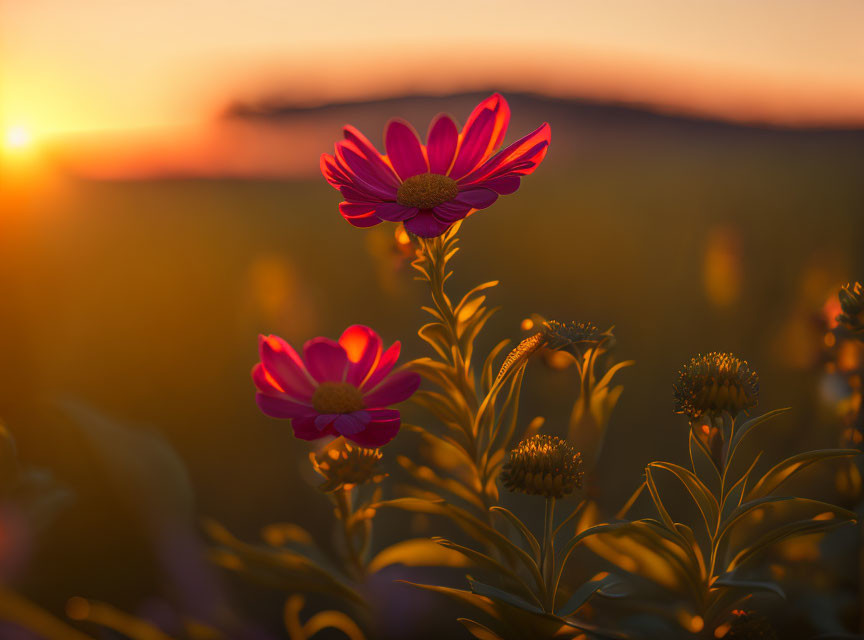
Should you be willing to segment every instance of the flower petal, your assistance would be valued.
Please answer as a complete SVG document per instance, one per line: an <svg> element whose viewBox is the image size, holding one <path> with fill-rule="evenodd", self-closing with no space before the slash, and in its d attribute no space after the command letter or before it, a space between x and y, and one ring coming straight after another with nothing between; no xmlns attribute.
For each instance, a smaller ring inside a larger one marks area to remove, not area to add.
<svg viewBox="0 0 864 640"><path fill-rule="evenodd" d="M445 224L450 225L466 217L473 207L469 205L452 201L436 206L432 211L437 220Z"/></svg>
<svg viewBox="0 0 864 640"><path fill-rule="evenodd" d="M413 371L402 370L388 377L374 389L363 396L367 406L372 409L386 407L407 400L419 387L421 380L420 375Z"/></svg>
<svg viewBox="0 0 864 640"><path fill-rule="evenodd" d="M479 166L485 158L495 124L494 117L491 111L486 110L480 113L470 128L466 129L461 139L457 156L450 173L450 177L457 180Z"/></svg>
<svg viewBox="0 0 864 640"><path fill-rule="evenodd" d="M378 420L373 419L364 430L352 435L346 435L347 439L362 447L369 448L378 448L390 442L398 433L401 424L401 420L397 413L397 417L388 419Z"/></svg>
<svg viewBox="0 0 864 640"><path fill-rule="evenodd" d="M501 95L496 93L480 103L473 111L460 134L459 147L457 156L449 175L457 180L475 169L487 159L502 143L510 117L510 112L508 104Z"/></svg>
<svg viewBox="0 0 864 640"><path fill-rule="evenodd" d="M320 166L322 173L329 184L335 188L349 185L351 181L348 175L338 164L334 156L324 153L320 159Z"/></svg>
<svg viewBox="0 0 864 640"><path fill-rule="evenodd" d="M381 180L395 188L399 187L399 179L392 169L384 160L382 156L375 146L358 130L352 126L346 125L343 129L344 138L353 143Z"/></svg>
<svg viewBox="0 0 864 640"><path fill-rule="evenodd" d="M471 188L460 192L458 196L452 201L457 203L470 206L471 208L480 209L487 208L497 200L498 194L493 190L485 188Z"/></svg>
<svg viewBox="0 0 864 640"><path fill-rule="evenodd" d="M501 94L496 92L477 105L466 122L463 132L468 130L467 129L483 110L491 110L495 117L496 123L490 143L489 155L502 145L510 119L510 109L506 100Z"/></svg>
<svg viewBox="0 0 864 640"><path fill-rule="evenodd" d="M374 368L360 388L361 392L365 392L372 389L388 375L393 368L398 359L401 349L401 343L398 341L392 345L381 355Z"/></svg>
<svg viewBox="0 0 864 640"><path fill-rule="evenodd" d="M339 414L320 414L314 417L314 425L317 430L322 431L326 429L331 426Z"/></svg>
<svg viewBox="0 0 864 640"><path fill-rule="evenodd" d="M318 382L338 381L344 381L348 366L347 354L341 345L331 339L323 337L317 337L306 342L304 346L304 356L308 370Z"/></svg>
<svg viewBox="0 0 864 640"><path fill-rule="evenodd" d="M413 128L403 121L394 119L389 122L385 135L385 144L388 159L401 179L404 180L412 176L428 172L429 168L420 142Z"/></svg>
<svg viewBox="0 0 864 640"><path fill-rule="evenodd" d="M492 189L500 195L508 195L513 193L518 190L521 180L520 176L516 175L506 175L501 177L480 181L477 185L488 189Z"/></svg>
<svg viewBox="0 0 864 640"><path fill-rule="evenodd" d="M352 225L359 228L366 228L374 226L383 222L373 214L362 216L352 216L350 217L343 214L343 218Z"/></svg>
<svg viewBox="0 0 864 640"><path fill-rule="evenodd" d="M442 234L449 228L450 224L442 222L435 218L432 212L428 210L420 210L417 215L404 221L405 229L409 232L421 237L429 238L436 237Z"/></svg>
<svg viewBox="0 0 864 640"><path fill-rule="evenodd" d="M347 172L355 188L373 197L365 199L395 199L398 186L387 182L385 178L378 175L373 167L359 152L354 144L348 141L344 141L336 144L336 156L343 166L347 167Z"/></svg>
<svg viewBox="0 0 864 640"><path fill-rule="evenodd" d="M385 202L376 204L375 215L382 220L393 222L403 221L416 215L420 210L415 207L409 207L396 203Z"/></svg>
<svg viewBox="0 0 864 640"><path fill-rule="evenodd" d="M305 440L314 440L329 436L336 435L335 431L328 425L321 429L316 426L316 418L308 417L303 418L296 418L291 421L291 425L293 429L295 437Z"/></svg>
<svg viewBox="0 0 864 640"><path fill-rule="evenodd" d="M309 417L313 416L316 413L312 407L297 403L292 401L285 396L277 396L259 392L256 395L256 402L263 413L271 417L283 419Z"/></svg>
<svg viewBox="0 0 864 640"><path fill-rule="evenodd" d="M365 429L370 423L371 418L369 413L364 411L360 411L352 413L338 415L333 423L334 429L343 436L349 436L354 435Z"/></svg>
<svg viewBox="0 0 864 640"><path fill-rule="evenodd" d="M511 172L521 175L527 175L533 172L545 156L551 137L551 130L548 123L544 123L541 127L511 145L487 161L481 166L460 180L460 186L477 183L483 180L501 177Z"/></svg>
<svg viewBox="0 0 864 640"><path fill-rule="evenodd" d="M273 377L268 374L262 363L258 362L253 366L251 374L254 384L259 391L272 395L276 395L284 393L283 389L279 385Z"/></svg>
<svg viewBox="0 0 864 640"><path fill-rule="evenodd" d="M264 368L283 392L288 395L301 400L308 400L314 392L314 384L301 358L287 342L277 336L267 336L259 335L259 354Z"/></svg>
<svg viewBox="0 0 864 640"><path fill-rule="evenodd" d="M349 367L346 381L358 387L375 367L382 355L382 342L378 334L368 327L361 325L352 325L345 330L339 339L339 344L343 347L347 354L349 362Z"/></svg>
<svg viewBox="0 0 864 640"><path fill-rule="evenodd" d="M427 137L427 152L430 172L443 175L447 175L453 161L458 143L458 129L452 119L445 114L440 114L431 125Z"/></svg>

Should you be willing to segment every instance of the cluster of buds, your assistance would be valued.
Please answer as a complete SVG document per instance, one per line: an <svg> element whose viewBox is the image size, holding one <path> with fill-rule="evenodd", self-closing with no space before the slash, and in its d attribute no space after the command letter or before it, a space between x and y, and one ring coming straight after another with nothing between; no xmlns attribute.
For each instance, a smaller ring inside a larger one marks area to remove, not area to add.
<svg viewBox="0 0 864 640"><path fill-rule="evenodd" d="M355 486L373 482L379 482L387 475L379 470L382 457L380 450L363 448L344 443L340 446L328 448L318 453L310 453L310 460L315 471L324 477L325 481L319 486L320 490L329 493L344 489L349 490Z"/></svg>
<svg viewBox="0 0 864 640"><path fill-rule="evenodd" d="M851 332L858 334L864 334L864 286L860 281L853 284L847 284L839 291L839 300L842 313L836 317L837 322Z"/></svg>
<svg viewBox="0 0 864 640"><path fill-rule="evenodd" d="M496 380L502 379L510 369L528 358L542 348L552 350L565 350L580 358L585 350L597 345L604 339L611 337L611 332L601 333L594 324L587 322L562 322L552 320L543 322L539 331L524 339L508 355L503 363Z"/></svg>
<svg viewBox="0 0 864 640"><path fill-rule="evenodd" d="M700 355L693 358L679 371L679 379L674 388L675 412L685 414L694 420L704 415L717 415L726 412L733 416L756 405L758 400L759 388L759 377L746 362L728 353L711 352L706 355Z"/></svg>
<svg viewBox="0 0 864 640"><path fill-rule="evenodd" d="M502 481L507 490L534 495L542 495L548 498L561 498L570 494L582 485L582 456L572 446L558 437L545 435L536 435L522 441L510 454L501 474Z"/></svg>

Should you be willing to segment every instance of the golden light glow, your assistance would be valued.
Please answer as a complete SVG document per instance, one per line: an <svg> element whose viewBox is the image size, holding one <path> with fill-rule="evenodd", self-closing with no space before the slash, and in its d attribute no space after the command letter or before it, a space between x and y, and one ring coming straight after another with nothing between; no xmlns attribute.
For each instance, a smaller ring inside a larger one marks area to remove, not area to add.
<svg viewBox="0 0 864 640"><path fill-rule="evenodd" d="M5 146L10 149L19 149L29 146L32 142L32 137L30 131L25 127L21 125L17 125L7 128L4 139Z"/></svg>

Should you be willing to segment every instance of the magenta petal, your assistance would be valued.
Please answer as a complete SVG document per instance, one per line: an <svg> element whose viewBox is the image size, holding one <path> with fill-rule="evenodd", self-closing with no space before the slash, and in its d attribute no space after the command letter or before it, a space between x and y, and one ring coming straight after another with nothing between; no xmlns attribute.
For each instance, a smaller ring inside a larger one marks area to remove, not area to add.
<svg viewBox="0 0 864 640"><path fill-rule="evenodd" d="M268 375L262 363L259 362L254 365L251 373L254 384L259 391L273 395L282 393L282 390L271 376Z"/></svg>
<svg viewBox="0 0 864 640"><path fill-rule="evenodd" d="M375 421L383 421L397 419L401 418L399 410L393 409L371 409L366 411L370 416L370 420Z"/></svg>
<svg viewBox="0 0 864 640"><path fill-rule="evenodd" d="M435 218L434 214L428 210L420 210L418 214L412 218L408 219L404 223L405 229L409 232L421 237L430 238L440 236L449 228L450 224L444 223Z"/></svg>
<svg viewBox="0 0 864 640"><path fill-rule="evenodd" d="M361 447L370 448L378 448L390 442L398 433L401 423L400 417L394 419L382 420L374 420L369 423L365 429L356 434L345 437Z"/></svg>
<svg viewBox="0 0 864 640"><path fill-rule="evenodd" d="M373 213L378 203L368 202L343 202L339 204L340 213L346 218L366 216Z"/></svg>
<svg viewBox="0 0 864 640"><path fill-rule="evenodd" d="M319 382L337 381L344 381L348 365L347 355L343 347L329 338L319 337L306 342L304 346L304 355L307 367L312 376Z"/></svg>
<svg viewBox="0 0 864 640"><path fill-rule="evenodd" d="M488 180L484 180L478 183L476 186L491 189L501 195L508 195L513 193L518 190L521 180L520 176L516 175L506 175Z"/></svg>
<svg viewBox="0 0 864 640"><path fill-rule="evenodd" d="M266 371L273 379L283 392L298 399L309 399L314 391L314 385L301 359L294 349L284 340L276 336L263 336L259 337L259 350L261 361Z"/></svg>
<svg viewBox="0 0 864 640"><path fill-rule="evenodd" d="M348 414L342 414L337 416L333 424L334 429L343 436L349 436L354 435L365 429L370 422L370 417L367 412L362 411Z"/></svg>
<svg viewBox="0 0 864 640"><path fill-rule="evenodd" d="M391 120L388 124L385 136L385 144L388 159L401 179L404 180L412 176L429 172L428 165L420 142L412 127L401 120Z"/></svg>
<svg viewBox="0 0 864 640"><path fill-rule="evenodd" d="M482 188L471 188L460 192L458 196L454 198L454 202L470 206L471 208L480 209L486 208L493 204L499 195L490 189Z"/></svg>
<svg viewBox="0 0 864 640"><path fill-rule="evenodd" d="M321 155L320 166L322 173L329 184L337 189L343 186L349 185L351 181L347 174L338 166L334 157L326 153Z"/></svg>
<svg viewBox="0 0 864 640"><path fill-rule="evenodd" d="M479 182L485 179L500 177L511 172L518 171L519 175L526 175L532 172L545 157L551 138L551 130L547 122L542 126L517 141L485 162L478 168L462 178L459 182L462 186Z"/></svg>
<svg viewBox="0 0 864 640"><path fill-rule="evenodd" d="M491 111L487 110L480 113L477 118L466 132L460 143L458 153L450 175L454 179L458 179L475 169L487 155L495 124L495 116Z"/></svg>
<svg viewBox="0 0 864 640"><path fill-rule="evenodd" d="M378 217L373 214L362 215L358 216L348 216L343 213L343 218L352 225L359 228L366 228L374 226L382 222Z"/></svg>
<svg viewBox="0 0 864 640"><path fill-rule="evenodd" d="M266 415L276 418L284 419L313 416L315 412L312 407L293 402L284 396L276 396L258 392L256 395L256 401L261 411Z"/></svg>
<svg viewBox="0 0 864 640"><path fill-rule="evenodd" d="M322 431L331 426L339 414L321 414L314 417L314 425L317 430Z"/></svg>
<svg viewBox="0 0 864 640"><path fill-rule="evenodd" d="M353 144L347 141L338 144L336 148L337 156L348 168L353 175L352 180L365 191L373 194L380 199L394 198L399 185L387 181L386 177L382 177L364 157L358 152Z"/></svg>
<svg viewBox="0 0 864 640"><path fill-rule="evenodd" d="M406 400L418 389L421 382L420 376L415 372L402 370L388 377L374 389L364 395L366 406L372 408L380 408L389 406Z"/></svg>
<svg viewBox="0 0 864 640"><path fill-rule="evenodd" d="M397 203L392 203L387 202L376 204L375 215L382 220L393 222L403 221L417 214L420 209L405 206Z"/></svg>
<svg viewBox="0 0 864 640"><path fill-rule="evenodd" d="M291 425L293 429L295 437L305 440L314 440L336 434L331 427L327 426L322 429L317 428L316 423L316 418L306 417L304 418L296 418L291 421Z"/></svg>
<svg viewBox="0 0 864 640"><path fill-rule="evenodd" d="M359 387L376 365L382 355L382 342L378 334L368 327L361 325L354 325L347 328L339 339L339 343L346 351L349 362L349 369L347 374L346 381Z"/></svg>
<svg viewBox="0 0 864 640"><path fill-rule="evenodd" d="M435 217L443 223L450 225L466 217L473 208L469 205L452 201L441 205L436 206L433 210Z"/></svg>
<svg viewBox="0 0 864 640"><path fill-rule="evenodd" d="M455 123L449 116L443 114L438 116L432 124L427 137L427 151L430 172L443 175L447 175L454 158L458 142L458 130Z"/></svg>
<svg viewBox="0 0 864 640"><path fill-rule="evenodd" d="M510 118L510 111L508 103L501 94L496 92L478 104L469 116L463 129L463 136L471 127L481 114L488 111L494 115L495 121L495 126L490 141L489 154L501 146L506 133Z"/></svg>
<svg viewBox="0 0 864 640"><path fill-rule="evenodd" d="M364 392L372 389L388 375L397 361L401 350L401 344L398 340L383 353L369 376L360 388Z"/></svg>
<svg viewBox="0 0 864 640"><path fill-rule="evenodd" d="M343 128L344 137L355 145L357 149L369 163L377 175L385 182L393 187L398 188L400 181L390 166L386 164L378 151L372 143L357 129L349 125Z"/></svg>

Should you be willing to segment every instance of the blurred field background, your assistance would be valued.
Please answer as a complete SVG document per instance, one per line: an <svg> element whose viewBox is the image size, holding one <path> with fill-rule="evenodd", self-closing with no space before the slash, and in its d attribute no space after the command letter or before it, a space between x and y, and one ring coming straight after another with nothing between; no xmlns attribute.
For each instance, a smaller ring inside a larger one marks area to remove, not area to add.
<svg viewBox="0 0 864 640"><path fill-rule="evenodd" d="M388 117L405 117L423 133L431 117L444 110L463 122L474 103L498 87L475 83L470 91L396 91L391 97L347 98L310 106L276 98L223 101L205 147L215 164L192 164L179 153L150 156L117 132L69 151L69 143L47 148L50 166L32 158L5 158L0 237L0 415L18 440L23 460L52 470L75 498L35 545L16 579L23 592L58 612L73 594L107 600L132 612L194 590L204 563L172 574L160 559L175 525L186 535L196 527L191 514L164 509L183 490L194 493L194 514L215 518L251 540L266 523L295 520L323 535L329 508L310 487L306 445L294 439L288 424L265 418L255 407L249 371L255 361L257 333L277 333L296 345L315 335L337 336L349 323L369 324L388 341L402 340L404 358L427 354L416 334L427 292L413 278L389 223L367 231L352 228L337 214L338 195L315 172L319 153L330 150L343 123L352 122L378 144ZM825 305L841 284L864 274L864 132L859 121L789 123L670 110L667 106L531 92L523 87L505 93L513 112L508 141L548 120L554 133L548 159L518 192L466 221L451 291L460 294L481 280L501 280L490 300L502 308L479 343L488 349L503 337L521 339L520 321L532 313L615 326L617 357L637 362L619 375L626 388L613 418L599 471L600 502L614 509L638 485L645 463L655 459L686 461L685 419L672 415L671 385L678 367L697 351L730 350L749 360L762 378L760 408L795 407L754 445L769 448L772 461L807 447L835 447L840 427L821 373ZM543 414L549 431L563 434L577 384L574 371L555 372L536 362L528 371L521 421ZM162 435L186 468L171 479L126 435L99 436L82 424L90 411ZM264 628L278 629L280 597L272 592L227 579L229 597ZM386 453L413 451L413 437L404 433ZM222 597L215 591L195 604L205 610ZM133 486L117 476L149 477ZM407 409L413 421L423 424L423 414ZM184 557L198 557L193 539Z"/></svg>

